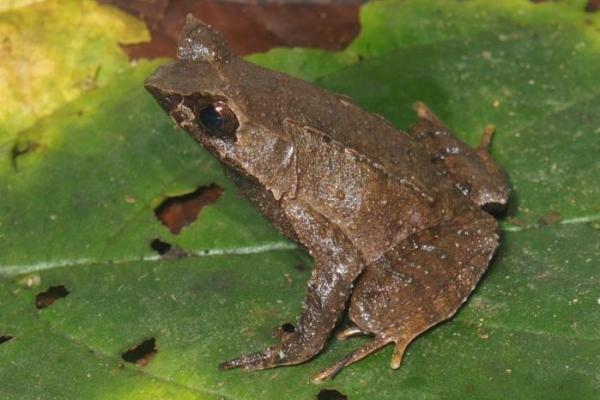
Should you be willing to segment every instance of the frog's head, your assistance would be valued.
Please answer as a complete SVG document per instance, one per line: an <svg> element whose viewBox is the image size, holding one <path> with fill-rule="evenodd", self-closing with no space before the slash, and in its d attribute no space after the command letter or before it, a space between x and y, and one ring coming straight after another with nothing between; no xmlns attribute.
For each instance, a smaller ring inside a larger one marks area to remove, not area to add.
<svg viewBox="0 0 600 400"><path fill-rule="evenodd" d="M239 91L234 87L224 71L229 63L239 62L239 58L232 53L226 41L220 33L189 14L185 26L179 41L177 51L177 60L161 66L145 80L145 87L178 126L185 129L193 137L222 160L231 159L231 152L236 141L240 122L237 116L242 114L236 105L239 101Z"/></svg>
<svg viewBox="0 0 600 400"><path fill-rule="evenodd" d="M271 103L276 103L271 98L278 89L278 82L273 80L273 72L264 70L239 58L232 53L221 34L189 15L179 42L177 60L160 67L145 80L145 87L174 121L222 162L247 175L254 176L275 192L280 193L288 190L288 183L280 185L279 180L291 167L295 158L293 147L289 140L282 140L281 130L268 126L263 117L267 115ZM259 78L264 73L269 74L267 78ZM247 84L259 83L249 88Z"/></svg>

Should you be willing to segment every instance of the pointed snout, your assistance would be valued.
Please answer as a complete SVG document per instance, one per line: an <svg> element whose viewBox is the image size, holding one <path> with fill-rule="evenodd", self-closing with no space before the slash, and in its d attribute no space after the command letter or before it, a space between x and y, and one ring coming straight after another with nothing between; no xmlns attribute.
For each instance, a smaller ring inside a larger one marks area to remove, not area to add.
<svg viewBox="0 0 600 400"><path fill-rule="evenodd" d="M145 79L144 84L145 88L156 97L157 94L163 95L174 94L182 94L186 91L186 86L183 78L190 75L185 70L179 67L179 61L174 61L160 66L150 75Z"/></svg>
<svg viewBox="0 0 600 400"><path fill-rule="evenodd" d="M176 60L160 66L146 79L144 84L147 90L156 97L166 95L177 95L184 97L194 94L204 93L205 91L212 92L220 85L220 80L218 77L218 72L209 64L204 62L184 60Z"/></svg>

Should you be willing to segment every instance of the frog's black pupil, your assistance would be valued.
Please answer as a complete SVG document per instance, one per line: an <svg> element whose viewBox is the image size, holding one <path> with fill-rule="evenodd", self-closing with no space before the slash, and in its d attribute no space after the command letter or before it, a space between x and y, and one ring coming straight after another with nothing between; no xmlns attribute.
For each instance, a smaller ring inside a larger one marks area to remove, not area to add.
<svg viewBox="0 0 600 400"><path fill-rule="evenodd" d="M224 124L224 120L220 112L212 105L200 110L199 117L200 121L205 128L209 131L216 131L222 128Z"/></svg>

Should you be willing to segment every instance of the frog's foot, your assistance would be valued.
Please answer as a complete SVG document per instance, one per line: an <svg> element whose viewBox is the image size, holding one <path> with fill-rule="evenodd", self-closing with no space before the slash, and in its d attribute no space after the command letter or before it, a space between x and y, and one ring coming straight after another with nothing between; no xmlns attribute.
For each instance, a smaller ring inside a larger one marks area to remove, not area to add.
<svg viewBox="0 0 600 400"><path fill-rule="evenodd" d="M275 345L258 352L241 356L222 363L218 366L224 370L239 368L247 371L264 369L287 365L300 364L310 359L323 349L327 335L325 334L318 340L313 340L316 335L302 334L297 330L292 333L286 333L280 344Z"/></svg>
<svg viewBox="0 0 600 400"><path fill-rule="evenodd" d="M335 376L344 368L349 365L362 359L394 341L393 338L376 336L374 339L367 343L362 347L349 354L337 362L315 375L312 379L313 383L320 383Z"/></svg>
<svg viewBox="0 0 600 400"><path fill-rule="evenodd" d="M359 335L365 334L361 329L356 326L351 326L341 331L336 334L336 339L343 341L351 337Z"/></svg>
<svg viewBox="0 0 600 400"><path fill-rule="evenodd" d="M226 370L238 368L249 371L254 370L258 370L276 366L282 358L282 354L278 354L277 350L273 346L262 351L241 356L224 362L219 365L219 368Z"/></svg>
<svg viewBox="0 0 600 400"><path fill-rule="evenodd" d="M501 210L505 208L510 191L503 173L490 154L489 150L495 128L489 124L485 129L477 148L473 149L455 137L440 119L423 103L417 102L414 107L419 119L409 132L410 136L422 145L437 170L453 183L463 194L480 206L492 211Z"/></svg>
<svg viewBox="0 0 600 400"><path fill-rule="evenodd" d="M320 383L327 379L333 378L344 368L356 362L377 351L383 347L393 342L395 346L390 365L391 369L399 369L403 356L407 347L414 338L430 327L430 325L425 328L417 330L419 334L390 336L386 335L381 336L377 336L371 341L366 344L362 347L349 354L340 360L316 375L312 379L314 383Z"/></svg>
<svg viewBox="0 0 600 400"><path fill-rule="evenodd" d="M398 337L400 338L394 340L395 346L390 365L391 369L397 369L400 367L404 353L405 353L406 349L410 343L418 334L417 335L413 335L409 337L404 336ZM427 328L423 329L419 334L423 332L429 328L428 326Z"/></svg>

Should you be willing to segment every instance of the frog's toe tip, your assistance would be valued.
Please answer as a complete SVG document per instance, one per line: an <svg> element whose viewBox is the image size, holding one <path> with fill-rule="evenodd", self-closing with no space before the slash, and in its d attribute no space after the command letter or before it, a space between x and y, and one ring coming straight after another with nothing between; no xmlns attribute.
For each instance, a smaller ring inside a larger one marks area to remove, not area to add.
<svg viewBox="0 0 600 400"><path fill-rule="evenodd" d="M314 384L320 384L327 380L327 377L323 377L322 374L323 373L320 373L315 375L311 378L311 382Z"/></svg>
<svg viewBox="0 0 600 400"><path fill-rule="evenodd" d="M395 370L400 368L402 359L402 354L399 354L395 353L392 357L391 361L390 362L390 368Z"/></svg>
<svg viewBox="0 0 600 400"><path fill-rule="evenodd" d="M333 379L341 369L342 367L339 366L334 364L334 365L329 367L314 375L311 379L312 383L316 384L320 384L329 379Z"/></svg>
<svg viewBox="0 0 600 400"><path fill-rule="evenodd" d="M345 366L347 366L353 354L351 353L337 362L323 370L317 374L312 377L312 382L317 384L329 379L333 379Z"/></svg>
<svg viewBox="0 0 600 400"><path fill-rule="evenodd" d="M399 340L401 341L397 342L391 359L390 366L391 368L395 370L399 368L400 368L405 350L408 343L406 340Z"/></svg>
<svg viewBox="0 0 600 400"><path fill-rule="evenodd" d="M420 101L416 101L413 105L413 109L420 117L424 117L429 115L431 112L427 105L424 102Z"/></svg>

